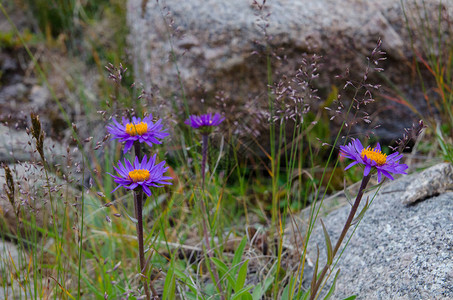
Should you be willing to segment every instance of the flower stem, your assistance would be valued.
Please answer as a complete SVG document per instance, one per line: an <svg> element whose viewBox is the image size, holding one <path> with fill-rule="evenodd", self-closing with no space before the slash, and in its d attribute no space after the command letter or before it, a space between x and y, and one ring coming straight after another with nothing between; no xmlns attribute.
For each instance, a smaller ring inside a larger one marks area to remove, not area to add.
<svg viewBox="0 0 453 300"><path fill-rule="evenodd" d="M206 206L204 201L205 197L201 198L202 221L203 231L204 235L206 248L209 258L213 258L213 253L211 250L209 239L209 235L207 223L208 216ZM208 145L209 139L208 134L202 134L202 185L203 195L205 195L204 182L205 184L205 170L207 159L208 149ZM209 259L209 265L213 273L216 284L218 290L221 295L221 299L224 300L223 290L219 278L217 271L211 259Z"/></svg>
<svg viewBox="0 0 453 300"><path fill-rule="evenodd" d="M213 253L210 246L208 229L207 224L206 218L208 218L205 204L204 199L201 199L202 219L202 223L205 241L206 248L209 258L213 258ZM221 285L217 271L211 259L209 259L209 263L215 279L217 288L221 295L221 299L223 300L224 299L222 286Z"/></svg>
<svg viewBox="0 0 453 300"><path fill-rule="evenodd" d="M147 300L151 300L150 295L148 288L147 280L145 273L146 273L145 266L144 250L143 235L143 222L142 211L143 191L138 189L134 194L135 201L137 225L136 227L137 231L137 235L139 246L139 250L140 272L140 276L145 276L145 280L144 289L146 294Z"/></svg>
<svg viewBox="0 0 453 300"><path fill-rule="evenodd" d="M209 138L208 134L202 134L202 171L201 169L202 175L202 187L204 190L205 177L205 173L207 158L208 150L208 146Z"/></svg>
<svg viewBox="0 0 453 300"><path fill-rule="evenodd" d="M360 203L363 196L364 191L371 177L371 173L362 179L362 182L360 187L355 201L352 207L348 217L339 238L333 250L332 255L332 261L336 255L350 227L358 208ZM327 262L317 280L316 284L314 288L311 292L310 299L311 300L315 299L319 288L330 266L331 265Z"/></svg>
<svg viewBox="0 0 453 300"><path fill-rule="evenodd" d="M150 293L148 287L148 281L146 275L146 267L144 251L143 230L143 190L139 189L134 191L134 197L135 211L137 222L136 228L137 232L137 236L139 245L139 252L140 272L140 276L145 280L144 287L145 292L147 300L151 300ZM138 158L140 162L142 158L140 144L136 142L134 145L135 154ZM153 294L153 298L158 300L158 295L150 280L150 286Z"/></svg>

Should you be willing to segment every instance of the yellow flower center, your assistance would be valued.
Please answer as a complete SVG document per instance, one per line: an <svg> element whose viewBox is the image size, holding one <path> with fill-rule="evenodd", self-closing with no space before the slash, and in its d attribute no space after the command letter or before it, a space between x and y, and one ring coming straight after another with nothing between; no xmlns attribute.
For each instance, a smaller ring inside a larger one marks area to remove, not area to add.
<svg viewBox="0 0 453 300"><path fill-rule="evenodd" d="M130 135L131 136L142 135L147 132L148 127L147 124L148 123L141 122L138 124L130 123L126 125L126 133Z"/></svg>
<svg viewBox="0 0 453 300"><path fill-rule="evenodd" d="M150 175L149 171L145 169L135 169L137 170L130 171L128 174L130 179L134 182L141 182L146 180L149 179Z"/></svg>
<svg viewBox="0 0 453 300"><path fill-rule="evenodd" d="M382 153L381 151L375 148L373 148L367 147L367 148L362 150L361 152L361 156L363 160L365 156L369 159L376 162L378 164L377 165L381 166L385 164L387 155Z"/></svg>

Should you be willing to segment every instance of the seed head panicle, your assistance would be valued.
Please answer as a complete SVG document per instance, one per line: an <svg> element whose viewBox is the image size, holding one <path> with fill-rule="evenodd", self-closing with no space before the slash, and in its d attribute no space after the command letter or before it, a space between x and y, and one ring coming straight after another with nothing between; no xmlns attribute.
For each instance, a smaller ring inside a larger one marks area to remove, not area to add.
<svg viewBox="0 0 453 300"><path fill-rule="evenodd" d="M11 170L10 169L7 164L3 164L3 167L5 171L5 179L6 183L4 187L5 192L9 201L14 209L14 213L15 212L17 216L19 211L19 206L16 207L15 200L15 188L14 181Z"/></svg>
<svg viewBox="0 0 453 300"><path fill-rule="evenodd" d="M417 123L412 124L411 128L405 128L404 131L405 131L402 138L399 138L396 142L397 146L395 147L389 147L394 151L402 152L404 151L408 148L408 144L412 141L415 141L419 136L422 132L425 127L423 120L419 120L419 122Z"/></svg>
<svg viewBox="0 0 453 300"><path fill-rule="evenodd" d="M39 115L37 115L32 112L30 115L32 124L31 131L31 133L33 137L36 141L36 148L41 157L42 160L45 161L43 143L44 145L44 138L45 134L42 130L41 123L39 117Z"/></svg>

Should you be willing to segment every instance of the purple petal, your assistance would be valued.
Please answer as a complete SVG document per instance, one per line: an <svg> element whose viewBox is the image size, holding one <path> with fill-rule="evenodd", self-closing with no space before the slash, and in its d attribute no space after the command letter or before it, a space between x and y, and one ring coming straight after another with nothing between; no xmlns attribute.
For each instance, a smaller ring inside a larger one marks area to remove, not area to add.
<svg viewBox="0 0 453 300"><path fill-rule="evenodd" d="M133 141L127 141L125 144L124 148L123 153L127 153L132 146L133 145Z"/></svg>
<svg viewBox="0 0 453 300"><path fill-rule="evenodd" d="M148 197L150 197L152 195L150 189L149 190L148 186L144 185L142 185L143 190Z"/></svg>
<svg viewBox="0 0 453 300"><path fill-rule="evenodd" d="M354 139L353 144L355 149L357 153L361 153L364 148L359 139Z"/></svg>
<svg viewBox="0 0 453 300"><path fill-rule="evenodd" d="M387 156L387 160L391 159L400 154L397 152L395 152Z"/></svg>
<svg viewBox="0 0 453 300"><path fill-rule="evenodd" d="M381 170L382 174L391 180L395 180L394 179L390 174L391 173L389 173L385 170Z"/></svg>
<svg viewBox="0 0 453 300"><path fill-rule="evenodd" d="M381 151L381 147L379 143L380 142L378 142L375 148L380 151Z"/></svg>
<svg viewBox="0 0 453 300"><path fill-rule="evenodd" d="M125 164L125 169L129 172L134 170L134 168L130 162L128 162L130 161L126 159L124 160Z"/></svg>
<svg viewBox="0 0 453 300"><path fill-rule="evenodd" d="M123 185L118 185L111 193L115 192L116 190L122 186Z"/></svg>
<svg viewBox="0 0 453 300"><path fill-rule="evenodd" d="M364 176L368 176L371 170L371 166L367 164L365 166L364 172Z"/></svg>
<svg viewBox="0 0 453 300"><path fill-rule="evenodd" d="M344 170L347 170L358 163L359 162L355 161L353 162L347 166Z"/></svg>
<svg viewBox="0 0 453 300"><path fill-rule="evenodd" d="M131 189L132 190L136 188L139 184L137 183L134 183L130 184L127 188Z"/></svg>
<svg viewBox="0 0 453 300"><path fill-rule="evenodd" d="M134 165L134 169L139 169L140 167L140 165L139 160L137 156L135 156Z"/></svg>
<svg viewBox="0 0 453 300"><path fill-rule="evenodd" d="M146 153L143 157L143 158L140 164L139 163L139 168L142 169L144 169L147 163L147 157ZM137 156L137 160L138 162L138 158Z"/></svg>
<svg viewBox="0 0 453 300"><path fill-rule="evenodd" d="M117 173L123 177L124 177L128 176L128 172L123 168L124 169L118 168L115 167L115 166L113 167L117 172Z"/></svg>

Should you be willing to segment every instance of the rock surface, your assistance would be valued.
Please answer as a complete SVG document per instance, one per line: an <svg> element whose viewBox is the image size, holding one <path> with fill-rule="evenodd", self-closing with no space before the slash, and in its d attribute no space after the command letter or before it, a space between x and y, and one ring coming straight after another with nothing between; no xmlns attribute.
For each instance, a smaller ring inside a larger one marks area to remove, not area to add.
<svg viewBox="0 0 453 300"><path fill-rule="evenodd" d="M251 1L237 0L226 1L208 0L192 0L188 1L170 0L162 1L128 0L128 21L131 32L130 37L136 80L143 83L147 89L156 90L156 86L165 99L181 97L180 76L189 102L191 112L196 113L206 109L199 99L206 99L207 105L214 106L214 95L222 91L235 118L241 122L252 132L260 129L256 122L267 110L267 68L264 50L268 44L279 56L287 58L280 61L272 58L273 81L277 81L283 74L290 74L298 68L304 52L322 54L324 63L320 71L321 77L313 83L319 88L321 99L325 99L334 83L340 90L346 82L336 82L333 76L344 72L348 67L353 75L361 78L366 65L365 57L369 55L379 37L383 39L383 49L388 55L388 60L384 62L385 76L403 92L407 92L419 110L424 108L425 102L414 88L412 73L408 67L413 57L410 50L410 42L401 2L392 0L375 1L367 0L325 0L311 1L283 0L267 1L265 8L261 11ZM370 113L379 108L380 114L373 120L382 125L377 134L388 139L394 139L395 131L411 125L413 117L406 106L393 102L368 107ZM416 29L417 16L424 7L415 8L423 1L403 1L410 24ZM439 0L424 0L427 17L436 26ZM442 1L445 15L453 16L453 0ZM381 77L378 83L383 84Z"/></svg>
<svg viewBox="0 0 453 300"><path fill-rule="evenodd" d="M33 298L33 281L27 281L25 277L27 272L25 269L28 265L29 259L24 251L19 251L18 246L10 242L0 241L0 278L3 284L0 290L0 299L26 299ZM27 292L24 292L24 282L27 282Z"/></svg>
<svg viewBox="0 0 453 300"><path fill-rule="evenodd" d="M24 131L13 129L1 124L0 125L0 162L9 163L13 163L17 161L40 161L39 154L33 152L35 148L35 140ZM61 143L50 138L45 138L44 151L46 159L49 163L57 164L56 163L62 164L66 162L66 158L69 152L72 160L81 161L81 155L75 147L70 147L66 146Z"/></svg>
<svg viewBox="0 0 453 300"><path fill-rule="evenodd" d="M19 219L24 218L29 221L33 213L36 223L43 228L44 222L50 222L51 218L49 216L51 211L49 198L45 186L47 182L43 168L35 164L25 163L8 165L12 173L15 191L14 196L14 203L10 202L5 190L9 191L5 183L5 169L0 166L0 220L1 224L0 228L4 232L16 235L18 231L24 231L25 225ZM53 191L52 196L59 197L61 186L57 184L55 176L51 175L49 182Z"/></svg>
<svg viewBox="0 0 453 300"><path fill-rule="evenodd" d="M431 197L408 206L402 203L404 195L413 182L421 179L428 180L427 174L437 174L432 172L425 172L403 177L390 183L383 187L362 220L336 268L342 270L336 285L335 299L341 299L353 295L358 295L357 299L453 299L453 192L446 192L434 197ZM337 239L351 207L346 205L323 218L333 244ZM318 223L313 233L309 246L309 260L316 261L316 244L320 247L321 270L325 262L325 246L323 232Z"/></svg>
<svg viewBox="0 0 453 300"><path fill-rule="evenodd" d="M449 163L443 163L432 167L420 173L415 180L410 183L402 197L403 204L411 204L417 201L422 200L426 198L434 195L438 195L444 193L448 190L453 190L453 166Z"/></svg>

